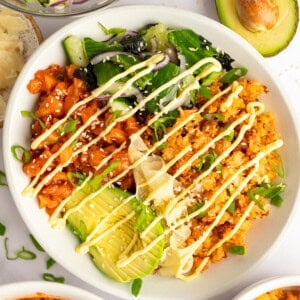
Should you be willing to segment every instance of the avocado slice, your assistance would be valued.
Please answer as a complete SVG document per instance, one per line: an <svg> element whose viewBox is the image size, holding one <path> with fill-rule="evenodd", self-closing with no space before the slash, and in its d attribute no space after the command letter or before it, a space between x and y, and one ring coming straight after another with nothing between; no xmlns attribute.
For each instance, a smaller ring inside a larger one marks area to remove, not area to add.
<svg viewBox="0 0 300 300"><path fill-rule="evenodd" d="M238 17L235 5L235 0L215 0L218 16L221 23L238 33L250 43L264 56L268 57L276 54L286 48L295 35L297 29L299 18L299 13L297 0L277 0L279 11L279 19L276 25L271 29L265 31L255 32L250 31L243 26Z"/></svg>
<svg viewBox="0 0 300 300"><path fill-rule="evenodd" d="M134 279L143 277L152 273L156 269L163 254L164 246L163 227L160 221L148 231L142 239L140 233L154 220L155 215L152 209L140 200L128 193L116 187L112 186L106 188L96 196L90 199L68 217L68 225L72 232L77 235L80 241L83 243L91 232L99 222L105 220L96 235L98 235L109 230L120 221L131 215L124 223L120 223L115 229L94 244L89 246L89 253L98 269L110 278L120 282L128 282ZM74 207L88 195L92 192L88 184L74 193L66 208L67 210ZM128 257L132 254L142 250L143 251L128 264L124 266L120 266L118 262L122 256ZM152 243L152 246L146 247Z"/></svg>

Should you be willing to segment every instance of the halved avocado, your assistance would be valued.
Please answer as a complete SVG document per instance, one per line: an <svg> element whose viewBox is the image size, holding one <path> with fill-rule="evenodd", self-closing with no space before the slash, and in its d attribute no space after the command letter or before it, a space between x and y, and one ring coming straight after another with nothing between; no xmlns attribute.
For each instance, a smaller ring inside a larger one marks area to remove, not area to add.
<svg viewBox="0 0 300 300"><path fill-rule="evenodd" d="M265 31L255 32L250 31L243 26L238 17L235 4L235 0L215 0L218 16L221 23L238 33L249 42L264 56L271 56L276 54L286 48L295 35L297 29L299 18L299 12L297 0L277 0L279 11L279 19L276 25L271 29Z"/></svg>

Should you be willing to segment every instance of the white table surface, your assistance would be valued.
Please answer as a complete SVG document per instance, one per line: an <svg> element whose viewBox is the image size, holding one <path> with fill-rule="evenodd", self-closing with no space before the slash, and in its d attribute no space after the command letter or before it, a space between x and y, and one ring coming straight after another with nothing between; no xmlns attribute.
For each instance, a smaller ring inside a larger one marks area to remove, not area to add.
<svg viewBox="0 0 300 300"><path fill-rule="evenodd" d="M0 187L0 222L6 225L6 232L5 236L9 238L9 247L13 254L23 246L36 252L38 258L32 261L24 261L20 260L12 261L8 261L5 256L4 245L4 237L0 237L0 285L12 282L28 280L41 280L42 273L47 272L45 264L49 256L45 253L37 252L29 239L29 232L16 209L8 188L4 187ZM216 300L219 299L223 300L230 299L238 292L245 287L251 284L267 277L283 275L300 275L300 217L294 217L288 227L282 240L260 264L246 276L244 280L232 289L223 294L212 299ZM300 126L300 57L299 53L300 37L300 27L294 39L287 49L276 56L271 58L267 58L266 62L287 88L287 90L290 94L291 101L290 105L298 119L298 126ZM178 7L193 11L207 16L217 21L217 17L213 0L130 0L117 0L108 7L130 4L158 4ZM106 294L98 289L94 288L75 277L56 263L49 271L57 276L65 276L66 283L86 289L108 300L116 300L119 298ZM62 26L74 20L74 18L45 18L40 17L35 18L40 26L45 39ZM0 170L3 170L2 141L2 130L0 130L0 147L1 151L0 160ZM299 204L294 208L298 211L294 214L300 216L300 199L298 199Z"/></svg>

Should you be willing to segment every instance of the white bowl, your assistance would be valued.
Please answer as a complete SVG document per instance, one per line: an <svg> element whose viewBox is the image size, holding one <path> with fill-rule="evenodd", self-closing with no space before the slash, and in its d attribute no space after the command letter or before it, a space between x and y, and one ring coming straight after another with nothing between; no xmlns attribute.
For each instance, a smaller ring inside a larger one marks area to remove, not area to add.
<svg viewBox="0 0 300 300"><path fill-rule="evenodd" d="M273 277L262 280L246 288L233 298L233 300L252 300L267 292L269 292L276 289L283 288L290 288L295 289L299 291L300 289L300 275L290 275L292 276Z"/></svg>
<svg viewBox="0 0 300 300"><path fill-rule="evenodd" d="M78 240L66 229L61 231L50 228L46 214L38 208L36 202L29 198L22 197L21 193L28 183L28 177L23 173L21 164L12 157L10 150L11 146L16 144L28 147L30 140L30 119L21 117L20 110L33 110L36 97L27 91L26 86L36 70L46 68L52 63L65 64L65 56L61 43L64 37L71 34L101 38L101 31L97 25L99 21L107 27L125 27L131 29L137 29L149 23L162 22L171 27L181 27L190 28L203 35L221 49L225 50L240 63L246 66L249 70L248 76L256 79L266 85L270 91L263 99L267 109L273 111L277 118L279 130L282 134L285 144L281 152L286 168L286 176L285 180L288 185L285 195L285 201L281 208L273 208L270 217L256 222L247 238L248 248L248 255L241 257L230 257L215 265L210 266L209 270L195 280L187 283L176 279L165 278L157 276L150 276L144 280L143 287L140 295L140 299L181 299L189 295L189 299L199 299L200 295L204 299L217 295L235 286L270 250L281 238L293 212L293 208L299 195L300 161L299 152L299 130L296 126L296 118L289 106L289 101L282 85L269 69L265 59L261 56L246 42L236 34L218 23L198 14L174 8L159 6L124 6L100 11L85 18L80 19L58 31L42 44L23 69L12 92L7 111L4 129L4 142L3 149L6 173L11 192L19 212L32 233L53 258L75 275L94 286L119 297L128 298L130 294L130 286L113 282L98 271L91 261L88 255L77 255L74 250Z"/></svg>
<svg viewBox="0 0 300 300"><path fill-rule="evenodd" d="M80 15L91 12L104 7L112 3L115 0L92 0L84 1L77 3L75 3L79 1L72 1L76 4L66 5L61 5L57 7L55 6L44 6L40 4L38 0L31 1L9 0L2 0L0 3L10 8L29 14L46 17L64 17L69 16Z"/></svg>
<svg viewBox="0 0 300 300"><path fill-rule="evenodd" d="M60 297L64 300L65 299L80 300L86 299L91 300L101 300L101 298L88 292L76 287L65 284L51 282L35 281L20 282L12 283L0 286L0 300L16 300L22 297L29 296L34 296L38 293L42 293L53 296Z"/></svg>

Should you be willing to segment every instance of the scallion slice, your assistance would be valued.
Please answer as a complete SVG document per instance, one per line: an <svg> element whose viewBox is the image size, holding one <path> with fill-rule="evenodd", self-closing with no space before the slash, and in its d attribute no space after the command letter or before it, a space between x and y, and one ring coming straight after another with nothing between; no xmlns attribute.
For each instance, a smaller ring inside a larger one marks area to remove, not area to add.
<svg viewBox="0 0 300 300"><path fill-rule="evenodd" d="M64 283L65 279L64 277L58 277L50 273L43 273L42 277L45 281L56 282L60 283Z"/></svg>
<svg viewBox="0 0 300 300"><path fill-rule="evenodd" d="M233 200L228 207L227 210L231 215L234 215L235 213L236 208L235 205L235 201Z"/></svg>
<svg viewBox="0 0 300 300"><path fill-rule="evenodd" d="M84 181L86 177L86 175L80 172L73 172L69 171L71 172L67 172L67 177L70 182L73 186L80 186Z"/></svg>
<svg viewBox="0 0 300 300"><path fill-rule="evenodd" d="M285 185L281 183L279 184L274 184L262 182L260 185L252 189L247 192L248 197L253 201L263 210L264 210L262 204L258 201L257 196L261 196L265 198L270 199L270 203L273 205L277 206L281 206L283 200L281 198L280 193L284 192L285 188Z"/></svg>
<svg viewBox="0 0 300 300"><path fill-rule="evenodd" d="M285 170L283 162L281 158L281 157L278 152L275 151L271 154L275 156L275 157L273 160L272 157L268 159L269 162L271 167L276 173L279 177L284 178L285 176Z"/></svg>
<svg viewBox="0 0 300 300"><path fill-rule="evenodd" d="M141 278L137 278L133 280L131 288L131 292L136 298L139 295L142 285L143 282Z"/></svg>
<svg viewBox="0 0 300 300"><path fill-rule="evenodd" d="M33 112L29 111L24 111L26 110L22 111L21 112L21 116L23 117L32 118L34 120L39 122L40 126L44 129L46 128L46 126L42 120L36 116Z"/></svg>
<svg viewBox="0 0 300 300"><path fill-rule="evenodd" d="M41 252L45 252L45 251L41 245L40 245L32 234L29 234L29 236L33 244L37 250Z"/></svg>
<svg viewBox="0 0 300 300"><path fill-rule="evenodd" d="M208 121L215 122L221 121L220 122L224 121L224 117L225 118L223 114L217 113L207 113L203 115L203 118Z"/></svg>
<svg viewBox="0 0 300 300"><path fill-rule="evenodd" d="M11 147L11 153L13 154L14 158L21 162L26 163L30 162L31 157L30 153L31 152L22 146L18 145L14 145L12 146Z"/></svg>
<svg viewBox="0 0 300 300"><path fill-rule="evenodd" d="M201 86L207 87L208 86L212 84L221 74L221 72L213 72L209 74L202 82Z"/></svg>
<svg viewBox="0 0 300 300"><path fill-rule="evenodd" d="M218 156L217 152L213 150L209 153L203 154L204 155L200 156L198 165L196 168L199 173L201 173L209 169ZM221 172L222 168L220 164L219 163L216 167L216 170L219 172Z"/></svg>
<svg viewBox="0 0 300 300"><path fill-rule="evenodd" d="M222 82L225 83L231 83L236 80L237 80L241 77L247 74L248 71L247 68L243 67L239 67L241 68L233 68L224 75L223 76L221 79Z"/></svg>
<svg viewBox="0 0 300 300"><path fill-rule="evenodd" d="M6 177L5 173L4 172L0 170L0 186L7 186Z"/></svg>
<svg viewBox="0 0 300 300"><path fill-rule="evenodd" d="M4 236L6 231L6 229L5 225L0 222L0 236Z"/></svg>
<svg viewBox="0 0 300 300"><path fill-rule="evenodd" d="M201 202L197 204L193 207L192 208L191 212L188 214L191 214L202 208L205 204L204 200L203 202ZM201 211L197 216L197 218L201 219L202 218L206 215L207 211L205 210L203 211Z"/></svg>
<svg viewBox="0 0 300 300"><path fill-rule="evenodd" d="M61 135L69 133L75 133L77 128L78 120L77 120L70 118L64 125L58 128L58 130Z"/></svg>
<svg viewBox="0 0 300 300"><path fill-rule="evenodd" d="M4 240L4 245L6 258L9 260L15 260L19 259L28 260L33 260L36 258L36 254L29 250L28 250L23 246L21 250L19 250L16 254L16 256L12 257L9 255L8 242L8 238L7 236Z"/></svg>
<svg viewBox="0 0 300 300"><path fill-rule="evenodd" d="M209 88L205 86L201 86L198 90L198 92L199 94L207 99L211 99L212 97L212 96L211 92Z"/></svg>
<svg viewBox="0 0 300 300"><path fill-rule="evenodd" d="M245 247L240 245L229 245L227 248L229 252L230 253L238 255L244 255L245 253Z"/></svg>
<svg viewBox="0 0 300 300"><path fill-rule="evenodd" d="M47 259L46 264L46 268L47 270L51 268L56 262L55 260L50 257L51 258Z"/></svg>

